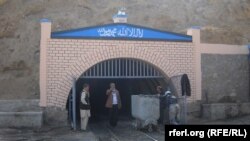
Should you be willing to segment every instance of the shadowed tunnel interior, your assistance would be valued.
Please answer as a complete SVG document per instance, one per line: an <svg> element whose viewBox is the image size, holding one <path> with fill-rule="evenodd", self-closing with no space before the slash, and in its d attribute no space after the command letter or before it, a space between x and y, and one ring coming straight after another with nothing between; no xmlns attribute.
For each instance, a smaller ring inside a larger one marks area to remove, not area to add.
<svg viewBox="0 0 250 141"><path fill-rule="evenodd" d="M161 85L165 91L168 86L167 79L164 78L162 72L154 66L146 62L139 60L128 58L120 58L116 59L112 59L103 61L98 63L90 68L82 74L76 82L76 110L77 126L80 122L80 111L79 107L80 99L81 91L82 93L84 83L90 84L90 95L91 115L90 122L97 121L102 119L106 119L108 115L108 110L105 105L107 98L106 94L106 90L110 88L110 83L115 83L117 90L119 90L121 98L122 107L119 113L120 117L127 118L131 118L131 95L144 94L156 94L156 86Z"/></svg>
<svg viewBox="0 0 250 141"><path fill-rule="evenodd" d="M131 95L142 94L156 94L156 86L159 85L163 86L163 89L166 89L168 85L166 80L162 78L139 79L85 79L81 78L77 80L76 85L76 98L77 102L76 109L77 110L76 114L77 118L77 125L80 125L80 108L79 110L80 95L83 88L83 83L88 83L90 86L90 95L91 115L90 122L93 122L98 121L103 119L107 119L108 115L108 110L109 109L105 108L105 103L107 98L106 94L106 90L109 89L109 85L112 81L116 84L116 88L119 90L121 98L122 106L121 110L119 111L119 115L121 118L125 118L127 119L132 118L131 111Z"/></svg>
<svg viewBox="0 0 250 141"><path fill-rule="evenodd" d="M77 94L80 95L84 83L88 83L90 86L90 93L91 115L91 121L98 120L101 118L105 118L106 117L108 113L107 108L105 108L106 98L107 100L106 91L108 88L109 90L109 84L113 81L116 85L117 90L119 90L121 98L122 106L121 110L119 111L120 115L120 116L131 117L131 95L140 94L155 94L156 90L155 89L157 85L167 86L166 82L162 79L79 79L76 84L77 88Z"/></svg>

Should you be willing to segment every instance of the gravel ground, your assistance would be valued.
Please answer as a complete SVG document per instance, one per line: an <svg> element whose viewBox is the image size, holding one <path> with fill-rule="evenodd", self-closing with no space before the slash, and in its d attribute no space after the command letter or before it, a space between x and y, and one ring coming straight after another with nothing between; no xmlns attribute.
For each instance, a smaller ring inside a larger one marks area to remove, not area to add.
<svg viewBox="0 0 250 141"><path fill-rule="evenodd" d="M0 141L86 141L95 141L97 140L93 133L89 131L90 132L79 132L81 131L74 132L68 127L64 127L44 127L40 129L35 129L35 130L23 128L4 128L0 129Z"/></svg>
<svg viewBox="0 0 250 141"><path fill-rule="evenodd" d="M103 141L101 140L110 141L129 141L133 140L138 141L152 141L154 138L158 141L164 141L164 132L154 132L150 133L142 131L138 131L133 128L131 122L127 121L120 121L117 127L113 128L109 127L106 121L91 123L88 132L72 131L68 126L56 127L48 127L46 126L39 129L15 128L0 128L0 141L63 141L97 141L95 140ZM237 124L250 125L250 115L246 116L232 119L212 121L207 121L199 119L195 121L190 122L190 124L206 124L204 125L211 124Z"/></svg>

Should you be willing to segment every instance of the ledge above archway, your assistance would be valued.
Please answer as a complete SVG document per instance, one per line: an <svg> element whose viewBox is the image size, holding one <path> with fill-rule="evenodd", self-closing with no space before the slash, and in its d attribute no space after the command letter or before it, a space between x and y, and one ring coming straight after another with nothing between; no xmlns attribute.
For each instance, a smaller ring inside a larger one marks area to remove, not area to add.
<svg viewBox="0 0 250 141"><path fill-rule="evenodd" d="M58 39L110 39L131 40L152 40L169 41L188 42L192 42L192 36L176 33L161 30L135 25L124 23L112 23L114 24L109 24L97 26L88 27L84 28L74 29L56 32L52 32L51 37L51 38Z"/></svg>
<svg viewBox="0 0 250 141"><path fill-rule="evenodd" d="M121 58L132 58L141 60L151 64L163 72L161 73L169 77L185 73L189 76L193 92L194 92L190 99L195 100L200 97L201 93L196 91L196 61L195 54L196 46L192 40L192 36L185 35L153 29L127 24L112 24L79 29L66 31L56 32L51 33L51 22L42 22L40 66L40 105L43 107L52 106L64 108L66 103L67 97L72 85L72 79L73 77L77 78L85 71L97 63L108 59ZM88 33L88 37L84 35ZM95 38L90 38L91 36Z"/></svg>

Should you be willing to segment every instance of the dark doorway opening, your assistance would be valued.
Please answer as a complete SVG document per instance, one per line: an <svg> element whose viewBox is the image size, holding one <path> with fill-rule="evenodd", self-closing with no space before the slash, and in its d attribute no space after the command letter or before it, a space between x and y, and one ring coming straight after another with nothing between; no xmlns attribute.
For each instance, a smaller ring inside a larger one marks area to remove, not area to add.
<svg viewBox="0 0 250 141"><path fill-rule="evenodd" d="M116 84L117 91L118 90L119 90L121 98L122 106L121 110L119 111L119 115L124 118L131 118L131 95L144 94L156 94L156 89L155 89L157 85L162 85L163 87L167 87L167 84L165 80L161 78L154 78L156 79L150 78L152 79L80 79L78 80L76 85L77 89L77 94L80 94L84 83L88 83L90 86L90 96L91 112L91 116L90 121L94 121L104 119L102 118L107 118L108 112L106 107L105 109L106 98L107 100L106 91L108 88L109 90L109 84L112 82Z"/></svg>
<svg viewBox="0 0 250 141"><path fill-rule="evenodd" d="M91 111L91 115L90 122L96 122L104 120L108 118L108 110L105 106L106 101L107 97L106 95L106 91L109 87L110 83L112 82L116 84L116 88L119 90L121 98L122 106L121 110L119 110L119 117L122 119L130 119L132 118L131 111L131 95L144 94L156 94L156 86L161 85L165 90L168 86L168 85L167 81L163 78L151 78L147 79L143 78L133 79L101 79L95 78L97 79L89 78L85 79L83 78L79 78L76 82L76 98L77 102L76 107L77 126L81 125L80 124L80 110L79 108L80 96L83 86L84 83L88 83L90 86L90 97Z"/></svg>
<svg viewBox="0 0 250 141"><path fill-rule="evenodd" d="M129 119L132 118L131 111L131 95L146 94L156 94L156 86L161 85L165 91L168 86L168 81L161 72L154 66L148 63L141 60L134 59L128 58L120 58L116 59L107 60L98 63L90 68L82 74L76 82L75 89L76 87L76 123L78 127L80 124L80 111L79 107L81 91L82 91L84 82L90 84L90 95L91 115L90 122L99 121L108 117L108 110L105 106L106 101L107 97L106 95L106 91L109 87L110 83L112 82L116 84L116 88L119 90L121 98L122 106L121 110L119 110L119 118L125 118ZM71 90L69 97L73 94Z"/></svg>

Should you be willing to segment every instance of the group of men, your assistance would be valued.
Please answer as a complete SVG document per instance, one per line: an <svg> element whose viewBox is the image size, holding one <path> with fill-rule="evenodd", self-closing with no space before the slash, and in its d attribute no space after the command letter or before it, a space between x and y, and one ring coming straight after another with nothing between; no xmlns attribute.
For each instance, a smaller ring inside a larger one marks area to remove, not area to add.
<svg viewBox="0 0 250 141"><path fill-rule="evenodd" d="M162 124L178 124L178 123L180 119L180 108L178 104L176 96L173 95L169 90L164 93L162 88L161 86L157 86L157 88L156 88L160 102L160 114L159 123ZM106 92L107 98L106 102L105 107L109 109L109 120L110 126L114 127L117 125L118 119L118 110L121 109L121 100L119 92L116 88L114 83L110 83L110 87ZM81 93L80 107L81 125L81 130L86 131L86 129L88 122L89 117L91 116L90 111L90 102L89 98L90 96L89 89L89 85L84 83L83 88L83 89Z"/></svg>
<svg viewBox="0 0 250 141"><path fill-rule="evenodd" d="M114 127L117 125L118 117L118 110L121 109L121 100L119 92L116 88L115 85L115 83L110 83L110 87L106 92L107 98L106 102L105 107L109 109L109 122L112 127ZM89 90L89 86L88 84L84 84L83 86L83 90L81 93L80 109L81 123L81 130L86 131L87 123L88 125L88 120L91 115L90 114L90 107L89 94L90 96Z"/></svg>

